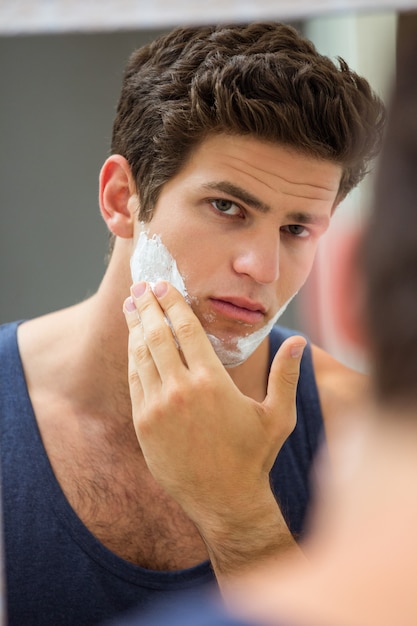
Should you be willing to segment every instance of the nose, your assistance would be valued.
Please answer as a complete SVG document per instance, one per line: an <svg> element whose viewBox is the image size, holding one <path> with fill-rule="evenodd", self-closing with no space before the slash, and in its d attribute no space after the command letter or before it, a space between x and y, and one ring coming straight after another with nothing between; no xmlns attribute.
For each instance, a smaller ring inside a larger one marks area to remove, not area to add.
<svg viewBox="0 0 417 626"><path fill-rule="evenodd" d="M260 284L268 284L277 281L279 277L280 233L270 231L256 234L252 232L241 241L238 249L235 254L233 262L233 268L236 273L247 275Z"/></svg>

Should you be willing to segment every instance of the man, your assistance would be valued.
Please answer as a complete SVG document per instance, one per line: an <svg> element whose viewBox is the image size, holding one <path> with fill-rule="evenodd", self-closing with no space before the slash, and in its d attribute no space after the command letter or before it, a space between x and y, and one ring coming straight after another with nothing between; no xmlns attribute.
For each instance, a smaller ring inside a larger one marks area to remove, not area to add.
<svg viewBox="0 0 417 626"><path fill-rule="evenodd" d="M347 338L368 351L372 372L373 392L369 402L343 423L330 468L327 454L319 455L313 523L302 547L307 559L268 565L235 580L236 593L227 595L230 610L228 614L210 597L205 604L189 602L171 611L117 620L116 625L179 626L308 626L390 626L394 624L413 626L417 623L415 584L417 573L417 542L414 537L417 520L416 478L417 474L417 211L417 127L415 113L417 101L417 75L414 70L417 57L417 44L402 51L385 144L378 174L374 206L364 232L336 261L340 287L335 295L338 326Z"/></svg>
<svg viewBox="0 0 417 626"><path fill-rule="evenodd" d="M279 560L298 548L295 541L303 531L308 503L310 466L324 429L331 447L332 425L348 405L360 400L364 380L316 347L305 346L305 339L273 326L280 311L304 283L310 271L319 237L325 232L336 206L362 177L379 146L384 108L365 80L354 74L341 60L338 68L287 25L265 24L178 29L133 53L127 67L113 132L112 151L100 174L100 208L115 243L107 270L95 296L71 308L2 329L2 413L3 485L9 624L93 624L137 604L143 609L192 589L199 591L216 581L225 589L231 577L269 558ZM125 309L140 336L134 304L138 306L147 341L138 343L134 357L142 364L139 378L132 360L128 376L127 333L122 307L131 286L131 274L140 279ZM185 299L161 278L175 277ZM152 275L155 261L161 273ZM141 293L150 280L155 286Z"/></svg>

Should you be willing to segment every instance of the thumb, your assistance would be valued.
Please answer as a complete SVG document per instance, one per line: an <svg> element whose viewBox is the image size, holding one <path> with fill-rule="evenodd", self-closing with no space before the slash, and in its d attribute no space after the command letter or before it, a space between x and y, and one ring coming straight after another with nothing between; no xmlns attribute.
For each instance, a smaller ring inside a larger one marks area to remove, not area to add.
<svg viewBox="0 0 417 626"><path fill-rule="evenodd" d="M301 336L296 335L290 337L283 342L274 358L271 368L268 383L267 394L264 405L270 411L272 415L280 415L288 425L289 433L294 429L296 422L296 393L299 376L301 359L307 342L305 338Z"/></svg>

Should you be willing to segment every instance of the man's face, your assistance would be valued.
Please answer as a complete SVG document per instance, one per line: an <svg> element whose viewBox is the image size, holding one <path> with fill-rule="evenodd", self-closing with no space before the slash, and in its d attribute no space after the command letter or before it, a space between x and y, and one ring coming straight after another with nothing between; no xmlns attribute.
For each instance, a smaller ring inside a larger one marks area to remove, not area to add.
<svg viewBox="0 0 417 626"><path fill-rule="evenodd" d="M259 332L274 320L278 311L303 285L311 269L319 238L328 227L341 176L341 167L328 161L322 161L300 154L285 147L267 143L251 137L217 135L207 139L195 150L182 170L163 187L152 218L146 225L147 237L157 234L175 260L186 287L192 308L208 334L216 338L227 348L236 346L236 340ZM138 222L136 240L141 229Z"/></svg>

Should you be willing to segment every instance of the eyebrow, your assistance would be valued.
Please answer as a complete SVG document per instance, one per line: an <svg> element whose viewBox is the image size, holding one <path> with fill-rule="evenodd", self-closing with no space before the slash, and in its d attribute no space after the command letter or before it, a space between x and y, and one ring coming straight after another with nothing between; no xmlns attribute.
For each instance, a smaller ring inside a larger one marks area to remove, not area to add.
<svg viewBox="0 0 417 626"><path fill-rule="evenodd" d="M218 182L207 183L203 185L204 189L221 191L234 196L243 202L263 213L271 212L271 207L260 200L244 189L227 181L220 181Z"/></svg>
<svg viewBox="0 0 417 626"><path fill-rule="evenodd" d="M248 205L262 213L268 213L272 211L271 206L265 203L246 190L234 184L227 181L220 181L216 182L211 182L203 184L203 188L212 191L220 191L233 196ZM328 217L302 211L296 211L286 214L286 219L295 223L310 224L320 226L327 226L329 221Z"/></svg>

